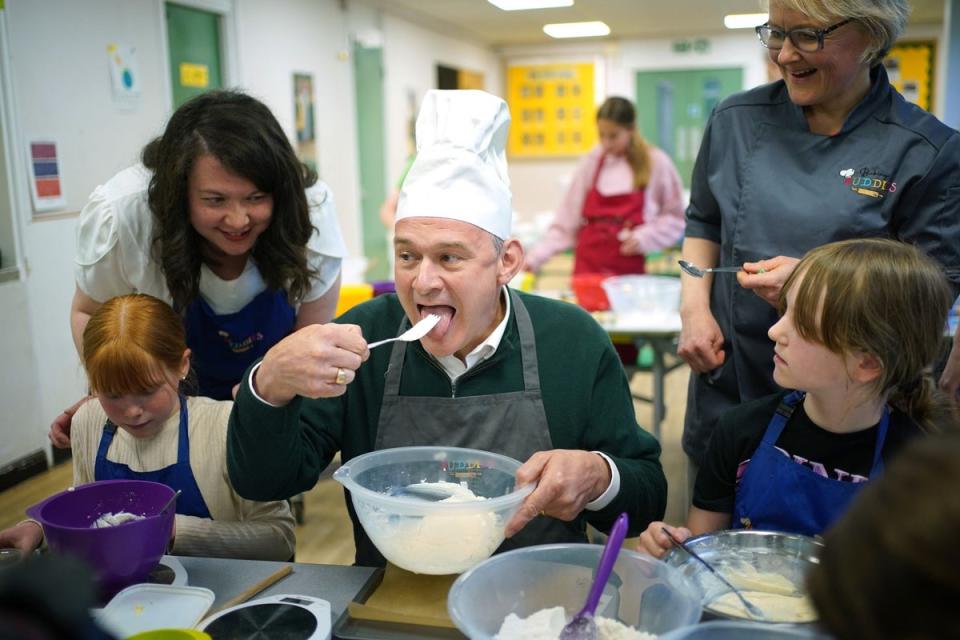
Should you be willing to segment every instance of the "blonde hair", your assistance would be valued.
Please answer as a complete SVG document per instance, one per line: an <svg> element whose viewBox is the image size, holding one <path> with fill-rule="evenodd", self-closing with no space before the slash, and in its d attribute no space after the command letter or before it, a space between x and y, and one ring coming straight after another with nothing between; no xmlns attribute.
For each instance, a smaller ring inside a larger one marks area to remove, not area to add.
<svg viewBox="0 0 960 640"><path fill-rule="evenodd" d="M651 161L647 143L636 129L636 115L634 105L628 100L621 97L610 97L604 101L598 110L596 120L605 119L630 130L631 134L631 143L626 152L626 158L634 173L634 183L636 188L645 188L649 181L651 170Z"/></svg>
<svg viewBox="0 0 960 640"><path fill-rule="evenodd" d="M145 393L178 377L186 346L185 332L182 320L169 305L149 295L132 294L113 298L101 306L91 317L84 331L82 358L92 393L100 394L123 395Z"/></svg>
<svg viewBox="0 0 960 640"><path fill-rule="evenodd" d="M770 4L798 12L820 23L825 24L844 19L854 20L865 30L870 43L863 55L862 61L869 62L871 66L879 65L889 50L905 29L910 9L907 0L773 0L764 4L769 8Z"/></svg>
<svg viewBox="0 0 960 640"><path fill-rule="evenodd" d="M941 352L947 314L953 300L950 286L939 266L912 245L885 239L857 239L831 243L814 249L804 256L785 283L780 294L780 311L785 311L787 293L796 287L796 296L792 307L793 319L797 332L805 339L819 343L839 355L861 351L871 354L881 361L883 372L875 384L877 393L886 396L893 405L909 415L928 431L938 430L940 423L954 417L951 403L937 391L930 368Z"/></svg>

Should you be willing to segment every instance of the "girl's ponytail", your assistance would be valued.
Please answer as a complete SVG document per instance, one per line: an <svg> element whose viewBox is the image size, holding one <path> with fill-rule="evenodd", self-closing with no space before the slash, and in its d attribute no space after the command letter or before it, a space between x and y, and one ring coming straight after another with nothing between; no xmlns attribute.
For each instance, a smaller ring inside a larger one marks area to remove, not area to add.
<svg viewBox="0 0 960 640"><path fill-rule="evenodd" d="M890 404L909 416L928 434L940 432L957 430L960 420L956 406L938 387L930 371L923 371L920 376L911 382L899 385L894 388L889 398Z"/></svg>

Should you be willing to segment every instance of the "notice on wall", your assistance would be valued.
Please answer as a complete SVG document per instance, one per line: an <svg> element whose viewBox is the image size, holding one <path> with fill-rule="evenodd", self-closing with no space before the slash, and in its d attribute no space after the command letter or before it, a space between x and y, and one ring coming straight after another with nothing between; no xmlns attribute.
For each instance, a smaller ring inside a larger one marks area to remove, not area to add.
<svg viewBox="0 0 960 640"><path fill-rule="evenodd" d="M507 73L507 97L512 117L508 143L508 153L515 158L537 158L580 155L593 147L597 139L595 120L594 65L590 62L509 66Z"/></svg>
<svg viewBox="0 0 960 640"><path fill-rule="evenodd" d="M932 106L932 91L935 66L935 43L931 41L919 41L915 42L901 42L891 47L883 62L888 74L891 85L901 93L905 99L929 111Z"/></svg>
<svg viewBox="0 0 960 640"><path fill-rule="evenodd" d="M181 86L186 87L202 89L208 88L210 84L210 75L208 65L188 62L181 62L179 66L179 74Z"/></svg>
<svg viewBox="0 0 960 640"><path fill-rule="evenodd" d="M296 152L299 159L305 164L317 171L318 161L316 143L315 110L313 83L312 75L308 74L294 73L293 78L293 89L294 119L297 145Z"/></svg>
<svg viewBox="0 0 960 640"><path fill-rule="evenodd" d="M135 48L127 45L112 43L106 46L110 74L113 102L119 108L129 110L136 109L139 105L141 93L140 76Z"/></svg>
<svg viewBox="0 0 960 640"><path fill-rule="evenodd" d="M57 142L49 138L37 138L28 141L28 166L33 208L36 213L44 213L63 208L66 203L62 185L62 179Z"/></svg>

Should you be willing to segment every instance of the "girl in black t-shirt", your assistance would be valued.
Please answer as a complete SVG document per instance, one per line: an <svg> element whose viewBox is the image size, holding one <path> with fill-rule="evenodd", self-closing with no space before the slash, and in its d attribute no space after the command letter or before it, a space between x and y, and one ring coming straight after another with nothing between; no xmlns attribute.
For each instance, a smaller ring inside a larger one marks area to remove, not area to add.
<svg viewBox="0 0 960 640"><path fill-rule="evenodd" d="M935 430L944 420L952 419L952 405L938 395L928 368L939 353L947 312L954 298L946 279L936 264L911 245L883 239L861 239L831 243L810 251L800 262L783 287L780 299L781 318L767 333L775 343L774 381L789 391L739 406L723 417L711 441L697 481L687 526L673 530L678 539L726 528L752 528L813 535L820 534L841 515L864 482L880 473L888 453L915 432ZM640 549L658 557L671 547L660 522L653 522L641 536Z"/></svg>

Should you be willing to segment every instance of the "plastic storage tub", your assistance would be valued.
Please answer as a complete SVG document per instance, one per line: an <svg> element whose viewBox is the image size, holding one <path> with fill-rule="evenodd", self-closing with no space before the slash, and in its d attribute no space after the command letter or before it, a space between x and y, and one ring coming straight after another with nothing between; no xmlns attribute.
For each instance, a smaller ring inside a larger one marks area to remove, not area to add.
<svg viewBox="0 0 960 640"><path fill-rule="evenodd" d="M523 548L494 556L460 576L453 584L448 597L448 611L457 628L472 640L487 640L495 636L507 615L512 613L524 618L542 609L563 606L569 619L583 607L603 546L588 544L556 544ZM616 619L647 633L662 634L697 622L701 616L700 593L677 569L649 556L628 550L621 550L595 615Z"/></svg>
<svg viewBox="0 0 960 640"><path fill-rule="evenodd" d="M374 451L349 460L334 473L333 478L348 488L357 515L371 541L388 560L397 566L416 573L441 575L463 572L491 555L503 540L505 527L525 497L533 491L533 485L517 488L515 484L515 474L521 463L509 457L473 449L434 446L430 447L404 447ZM450 482L464 486L484 500L464 502L446 502L420 498L403 493L408 484Z"/></svg>
<svg viewBox="0 0 960 640"><path fill-rule="evenodd" d="M678 313L680 300L680 279L675 277L648 275L625 275L609 277L602 281L602 285L610 304L612 310L619 313L640 311L650 313Z"/></svg>

